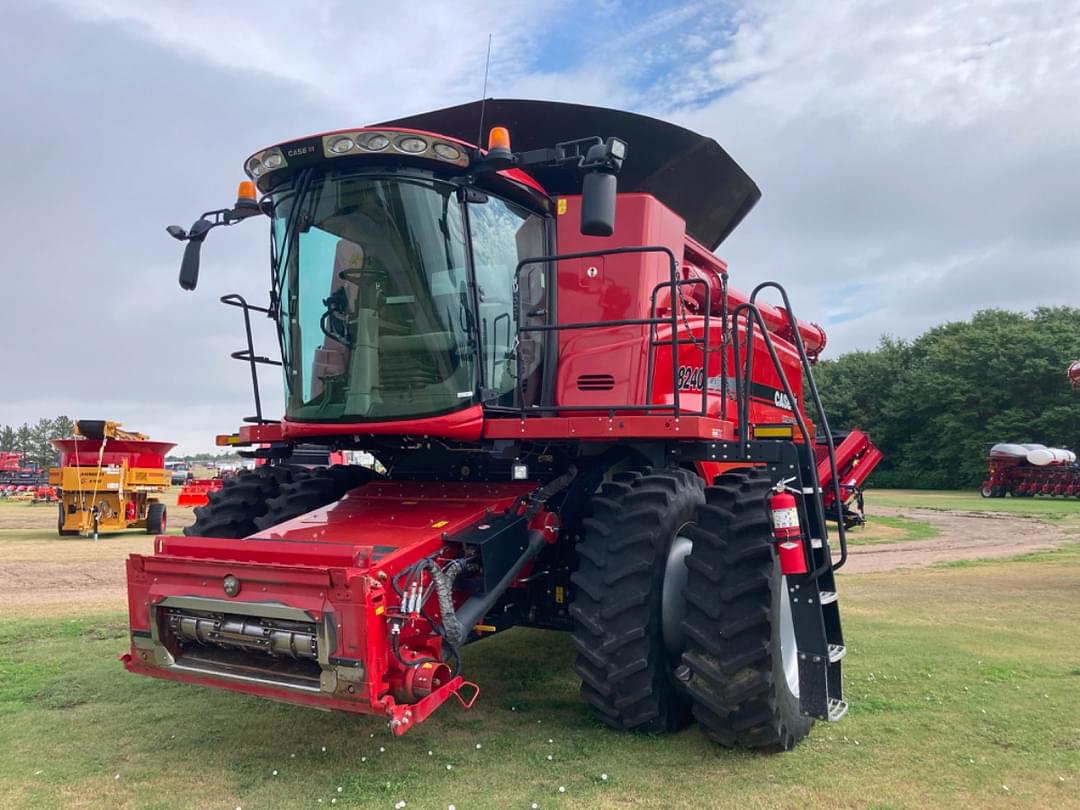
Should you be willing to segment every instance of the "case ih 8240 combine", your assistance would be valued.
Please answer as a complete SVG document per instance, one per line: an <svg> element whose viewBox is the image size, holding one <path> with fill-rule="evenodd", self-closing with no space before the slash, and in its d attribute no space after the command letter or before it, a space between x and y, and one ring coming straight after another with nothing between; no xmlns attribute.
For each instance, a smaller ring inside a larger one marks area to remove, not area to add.
<svg viewBox="0 0 1080 810"><path fill-rule="evenodd" d="M814 721L843 717L841 662L845 652L833 572L843 562L846 507L880 455L858 430L835 448L819 404L814 425L804 409L803 386L818 400L809 372L826 339L820 327L797 320L779 286L765 283L748 295L727 287L727 268L712 253L761 196L753 182L714 141L662 122L616 111L554 103L490 100L382 124L288 141L252 155L236 207L208 212L189 229L168 229L187 244L179 282L195 288L200 245L212 228L265 214L271 223L271 294L264 308L226 295L246 316L248 346L234 355L251 364L257 415L226 441L268 461L214 492L184 537L158 537L153 554L128 561L132 672L334 710L383 715L400 735L452 696L471 706L479 690L461 674L460 646L517 624L572 632L583 695L598 720L622 730L669 731L694 718L720 744L785 750L806 734ZM277 321L287 402L282 421L263 419L255 363L276 362L254 353L249 319L252 309ZM291 447L300 442L371 452L379 470L335 465L314 471L290 463ZM494 124L486 151L469 144L484 119ZM838 517L837 566L825 526ZM766 287L783 297L782 309L758 300Z"/></svg>

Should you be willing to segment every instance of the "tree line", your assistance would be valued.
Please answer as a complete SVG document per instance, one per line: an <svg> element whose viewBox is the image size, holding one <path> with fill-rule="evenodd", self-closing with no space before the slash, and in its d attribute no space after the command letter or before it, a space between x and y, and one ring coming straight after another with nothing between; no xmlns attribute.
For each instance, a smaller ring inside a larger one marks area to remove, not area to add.
<svg viewBox="0 0 1080 810"><path fill-rule="evenodd" d="M986 475L989 446L997 442L1036 443L1073 449L1080 447L1080 392L1073 392L1065 376L1068 365L1080 356L1080 309L1065 307L1040 307L1029 313L995 310L978 311L970 320L944 323L909 341L884 336L872 351L856 351L820 363L814 373L832 429L858 426L867 431L886 457L870 478L870 485L915 488L964 488L976 486Z"/></svg>
<svg viewBox="0 0 1080 810"><path fill-rule="evenodd" d="M41 418L32 426L27 422L18 427L6 425L0 426L0 452L16 452L22 454L22 462L24 466L35 464L43 468L54 466L59 463L59 453L51 443L52 439L71 436L75 425L67 416L60 416L53 419Z"/></svg>

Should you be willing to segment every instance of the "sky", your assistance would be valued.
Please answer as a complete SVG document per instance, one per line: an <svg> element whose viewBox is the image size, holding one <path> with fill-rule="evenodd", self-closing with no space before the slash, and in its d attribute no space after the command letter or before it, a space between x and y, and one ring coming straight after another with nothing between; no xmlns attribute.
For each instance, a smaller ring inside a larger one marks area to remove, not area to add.
<svg viewBox="0 0 1080 810"><path fill-rule="evenodd" d="M1080 304L1080 5L1073 0L763 0L759 2L473 2L407 4L246 2L195 4L170 0L6 0L0 41L0 154L5 157L0 205L0 425L59 415L113 419L197 453L253 412L248 368L228 357L244 339L239 312L216 302L233 291L262 303L268 286L268 229L251 223L216 233L205 245L199 289L184 293L175 282L182 247L164 233L166 224L189 225L202 211L231 204L246 155L278 141L471 101L482 95L488 34L493 37L488 96L548 99L622 108L672 121L714 138L756 179L764 198L717 253L729 262L733 285L748 289L766 278L784 283L801 318L821 322L830 336L827 356L874 347L883 334L910 339L936 323L968 317L978 309ZM280 380L271 372L262 377L267 412L281 413ZM256 332L267 352L276 346L269 324L259 321Z"/></svg>

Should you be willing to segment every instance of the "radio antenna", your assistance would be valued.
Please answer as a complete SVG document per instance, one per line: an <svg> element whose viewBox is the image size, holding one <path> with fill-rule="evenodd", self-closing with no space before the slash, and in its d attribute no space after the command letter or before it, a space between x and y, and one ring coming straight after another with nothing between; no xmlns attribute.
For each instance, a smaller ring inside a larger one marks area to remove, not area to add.
<svg viewBox="0 0 1080 810"><path fill-rule="evenodd" d="M483 141L483 134L484 118L490 62L492 38L492 34L489 33L487 48L481 105L480 109L478 137L476 143L478 148L482 147Z"/></svg>

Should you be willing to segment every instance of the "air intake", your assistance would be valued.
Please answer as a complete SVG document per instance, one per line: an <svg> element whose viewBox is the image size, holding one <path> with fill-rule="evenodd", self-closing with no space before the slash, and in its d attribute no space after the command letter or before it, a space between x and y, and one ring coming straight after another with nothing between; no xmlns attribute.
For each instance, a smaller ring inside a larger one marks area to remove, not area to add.
<svg viewBox="0 0 1080 810"><path fill-rule="evenodd" d="M577 382L577 388L581 391L611 391L614 387L614 380L612 375L608 374L583 374L578 377Z"/></svg>

